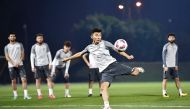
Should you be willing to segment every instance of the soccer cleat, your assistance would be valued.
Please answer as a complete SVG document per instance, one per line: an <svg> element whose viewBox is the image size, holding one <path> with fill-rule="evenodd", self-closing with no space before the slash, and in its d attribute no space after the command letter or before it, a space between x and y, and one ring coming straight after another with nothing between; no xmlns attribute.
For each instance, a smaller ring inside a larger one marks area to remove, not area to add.
<svg viewBox="0 0 190 109"><path fill-rule="evenodd" d="M69 94L65 94L65 98L71 98L71 95Z"/></svg>
<svg viewBox="0 0 190 109"><path fill-rule="evenodd" d="M40 94L37 98L39 99L37 100L40 100L44 97L41 95Z"/></svg>
<svg viewBox="0 0 190 109"><path fill-rule="evenodd" d="M181 97L183 97L189 95L186 93L182 93L178 95Z"/></svg>
<svg viewBox="0 0 190 109"><path fill-rule="evenodd" d="M136 68L140 71L138 72L144 73L145 72L144 68L140 67L138 67Z"/></svg>
<svg viewBox="0 0 190 109"><path fill-rule="evenodd" d="M164 99L165 98L169 98L169 95L165 94L163 94Z"/></svg>
<svg viewBox="0 0 190 109"><path fill-rule="evenodd" d="M28 96L24 96L24 100L25 99L29 100L33 98L31 97L27 95Z"/></svg>
<svg viewBox="0 0 190 109"><path fill-rule="evenodd" d="M110 107L105 107L102 109L113 109Z"/></svg>
<svg viewBox="0 0 190 109"><path fill-rule="evenodd" d="M92 94L88 94L88 97L92 97Z"/></svg>
<svg viewBox="0 0 190 109"><path fill-rule="evenodd" d="M56 98L55 95L49 95L48 98L51 99L55 99Z"/></svg>
<svg viewBox="0 0 190 109"><path fill-rule="evenodd" d="M13 99L14 100L18 99L18 96L14 96Z"/></svg>

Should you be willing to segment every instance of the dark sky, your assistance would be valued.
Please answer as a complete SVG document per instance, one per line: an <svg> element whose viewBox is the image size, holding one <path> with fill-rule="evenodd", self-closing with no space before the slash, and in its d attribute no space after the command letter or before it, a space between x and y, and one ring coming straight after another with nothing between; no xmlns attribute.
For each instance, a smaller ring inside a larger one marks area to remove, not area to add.
<svg viewBox="0 0 190 109"><path fill-rule="evenodd" d="M0 55L3 55L3 50L4 46L8 43L7 37L9 32L16 32L18 40L22 42L25 46L26 51L29 52L30 47L34 44L34 35L39 32L44 33L46 40L49 44L50 48L54 48L51 53L55 54L56 50L62 47L62 42L65 40L71 40L70 37L73 31L72 31L74 23L78 23L82 19L84 19L87 15L91 14L100 13L107 15L111 15L120 18L122 13L117 9L117 4L123 3L128 6L134 7L135 0L1 0L0 3L0 45L1 49L0 51ZM190 33L190 14L189 9L190 11L189 3L190 5L190 0L141 0L143 3L140 14L143 19L149 19L158 22L165 27L168 32L180 33L181 32ZM27 37L25 37L27 32Z"/></svg>

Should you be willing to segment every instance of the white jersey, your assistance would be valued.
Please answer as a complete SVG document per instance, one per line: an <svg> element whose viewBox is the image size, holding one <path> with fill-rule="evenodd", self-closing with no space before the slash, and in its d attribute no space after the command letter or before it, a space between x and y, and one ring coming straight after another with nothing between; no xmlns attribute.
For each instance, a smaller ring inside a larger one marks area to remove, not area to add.
<svg viewBox="0 0 190 109"><path fill-rule="evenodd" d="M115 50L114 45L111 43L107 41L102 40L99 44L95 45L97 44L92 44L88 45L83 51L80 52L83 54L87 52L90 52L88 53L93 55L92 56L94 59L95 64L96 64L99 69L99 72L101 72L105 69L112 63L116 61L116 59L111 56L109 50L110 48L114 50Z"/></svg>
<svg viewBox="0 0 190 109"><path fill-rule="evenodd" d="M172 44L168 43L164 45L162 53L163 65L163 67L174 67L178 66L178 46L174 43Z"/></svg>
<svg viewBox="0 0 190 109"><path fill-rule="evenodd" d="M31 63L31 67L34 68L36 66L42 66L47 65L52 63L52 59L50 50L47 44L45 43L44 43L40 45L38 44L34 44L31 49L31 53L30 57Z"/></svg>
<svg viewBox="0 0 190 109"><path fill-rule="evenodd" d="M61 49L57 51L52 63L53 67L52 69L52 73L55 73L55 68L58 66L64 68L62 67L67 67L65 69L65 73L68 73L69 68L70 64L70 60L66 62L63 62L63 59L66 58L70 57L72 54L72 52L70 51L66 53L65 53L63 49Z"/></svg>
<svg viewBox="0 0 190 109"><path fill-rule="evenodd" d="M21 62L20 65L23 65L23 61L21 59L21 55L23 51L24 53L24 49L22 43L17 42L13 44L10 43L5 46L4 50L5 54L7 54L9 57L13 62L13 63L17 63ZM8 67L10 68L11 67L15 67L12 63L8 62Z"/></svg>

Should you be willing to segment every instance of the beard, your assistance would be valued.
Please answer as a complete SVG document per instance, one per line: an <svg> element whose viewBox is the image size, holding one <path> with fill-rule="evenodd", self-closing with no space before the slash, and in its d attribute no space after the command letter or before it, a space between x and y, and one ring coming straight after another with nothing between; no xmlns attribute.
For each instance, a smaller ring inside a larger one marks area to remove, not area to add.
<svg viewBox="0 0 190 109"><path fill-rule="evenodd" d="M17 40L10 40L10 42L15 42Z"/></svg>
<svg viewBox="0 0 190 109"><path fill-rule="evenodd" d="M41 42L37 42L40 46L43 42L43 41Z"/></svg>
<svg viewBox="0 0 190 109"><path fill-rule="evenodd" d="M175 43L175 40L171 41L168 41L172 44Z"/></svg>

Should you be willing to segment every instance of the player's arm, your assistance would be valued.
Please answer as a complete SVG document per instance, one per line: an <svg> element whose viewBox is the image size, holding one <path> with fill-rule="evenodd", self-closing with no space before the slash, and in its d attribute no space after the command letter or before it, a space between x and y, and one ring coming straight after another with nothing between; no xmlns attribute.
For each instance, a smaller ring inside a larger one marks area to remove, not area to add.
<svg viewBox="0 0 190 109"><path fill-rule="evenodd" d="M83 51L76 53L73 55L67 58L64 58L63 61L65 62L69 60L70 60L81 57L86 51L87 50L83 50Z"/></svg>
<svg viewBox="0 0 190 109"><path fill-rule="evenodd" d="M48 45L46 43L47 50L47 54L49 62L49 69L51 69L52 65L51 66L52 62L52 58L50 50Z"/></svg>
<svg viewBox="0 0 190 109"><path fill-rule="evenodd" d="M86 53L82 55L82 57L87 66L90 67L90 64L87 58L87 53Z"/></svg>
<svg viewBox="0 0 190 109"><path fill-rule="evenodd" d="M31 49L30 59L32 72L36 72L35 65L34 67L35 58L36 54L35 56L36 52L35 54L35 47L33 45Z"/></svg>
<svg viewBox="0 0 190 109"><path fill-rule="evenodd" d="M76 53L73 55L67 58L64 58L63 61L65 62L69 60L70 60L81 57L82 55L88 51L87 48L89 47L86 47L83 51Z"/></svg>
<svg viewBox="0 0 190 109"><path fill-rule="evenodd" d="M11 58L10 58L8 54L8 50L6 46L4 49L4 51L6 60L12 64L13 66L14 64L14 63Z"/></svg>
<svg viewBox="0 0 190 109"><path fill-rule="evenodd" d="M166 64L166 54L167 50L167 46L166 44L163 48L162 53L163 66L163 68L165 73L168 69L167 65Z"/></svg>
<svg viewBox="0 0 190 109"><path fill-rule="evenodd" d="M20 64L24 59L25 56L24 49L23 45L20 43L21 47L21 53L20 62L19 60L18 65L20 65Z"/></svg>
<svg viewBox="0 0 190 109"><path fill-rule="evenodd" d="M130 60L135 58L134 57L133 55L130 55L123 51L116 51L116 52Z"/></svg>
<svg viewBox="0 0 190 109"><path fill-rule="evenodd" d="M66 63L66 67L65 65L66 69L65 67L65 73L64 77L67 78L69 77L69 73L68 73L70 65L71 60L68 60Z"/></svg>
<svg viewBox="0 0 190 109"><path fill-rule="evenodd" d="M179 70L178 65L178 45L177 47L176 55L175 59L176 57L175 61L176 59L175 65L176 63L175 67L175 70L178 71Z"/></svg>

